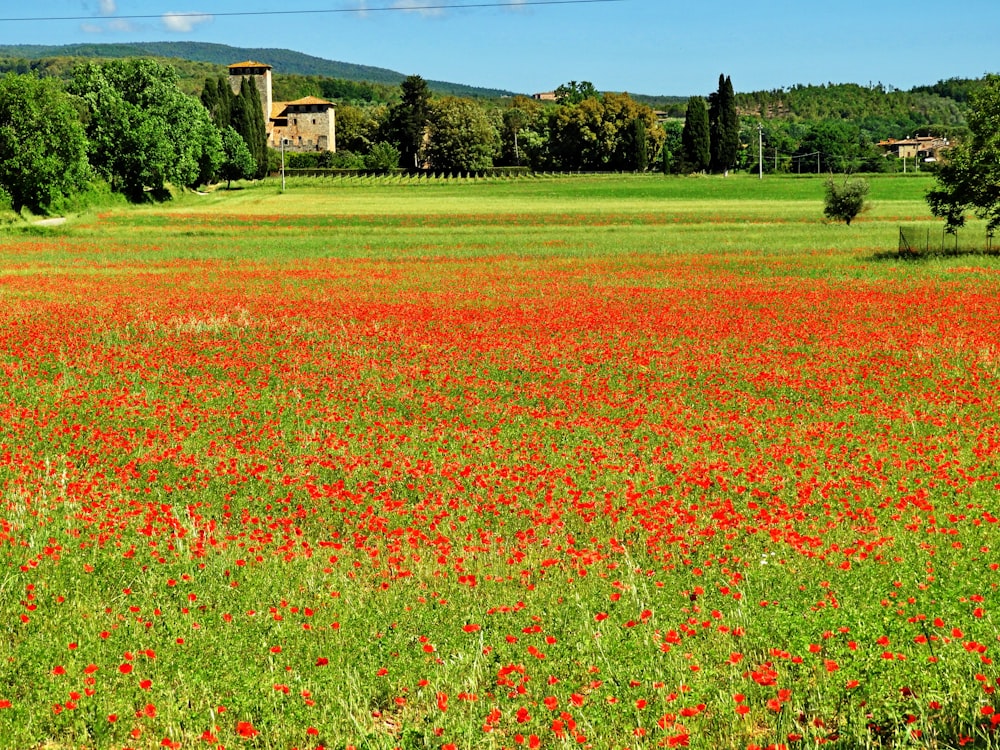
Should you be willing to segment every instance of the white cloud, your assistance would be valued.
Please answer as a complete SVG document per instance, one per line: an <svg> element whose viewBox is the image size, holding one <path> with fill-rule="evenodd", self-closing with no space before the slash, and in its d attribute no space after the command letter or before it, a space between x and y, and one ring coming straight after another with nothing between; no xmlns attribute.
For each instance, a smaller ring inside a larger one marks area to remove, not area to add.
<svg viewBox="0 0 1000 750"><path fill-rule="evenodd" d="M395 0L392 7L403 10L415 12L425 17L438 16L443 15L444 9L439 7L433 8L426 6L436 4L433 0Z"/></svg>
<svg viewBox="0 0 1000 750"><path fill-rule="evenodd" d="M105 31L104 27L98 24L84 23L80 25L80 30L87 34L101 34Z"/></svg>
<svg viewBox="0 0 1000 750"><path fill-rule="evenodd" d="M168 12L163 14L161 20L164 26L168 31L182 33L192 32L198 25L211 21L214 17L209 14L185 12Z"/></svg>
<svg viewBox="0 0 1000 750"><path fill-rule="evenodd" d="M99 11L101 15L109 16L114 15L117 11L117 4L116 0L99 0Z"/></svg>
<svg viewBox="0 0 1000 750"><path fill-rule="evenodd" d="M128 19L111 19L107 25L107 30L115 32L133 32L138 30L138 26Z"/></svg>

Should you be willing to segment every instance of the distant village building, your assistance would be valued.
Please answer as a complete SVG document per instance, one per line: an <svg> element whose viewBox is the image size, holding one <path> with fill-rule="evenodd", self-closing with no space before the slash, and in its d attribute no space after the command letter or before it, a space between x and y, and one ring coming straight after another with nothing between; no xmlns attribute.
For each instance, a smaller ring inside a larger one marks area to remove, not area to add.
<svg viewBox="0 0 1000 750"><path fill-rule="evenodd" d="M532 95L533 99L541 101L557 101L557 94L553 91L548 92L536 93Z"/></svg>
<svg viewBox="0 0 1000 750"><path fill-rule="evenodd" d="M882 149L884 155L893 155L902 159L918 159L928 162L938 161L941 152L950 147L950 141L945 138L927 136L904 139L890 139L878 142L877 146Z"/></svg>
<svg viewBox="0 0 1000 750"><path fill-rule="evenodd" d="M228 66L230 85L235 94L239 92L243 78L251 78L260 96L269 146L297 152L318 151L336 151L336 123L335 106L332 102L313 96L309 96L290 102L274 102L272 96L271 66L261 62L247 61Z"/></svg>

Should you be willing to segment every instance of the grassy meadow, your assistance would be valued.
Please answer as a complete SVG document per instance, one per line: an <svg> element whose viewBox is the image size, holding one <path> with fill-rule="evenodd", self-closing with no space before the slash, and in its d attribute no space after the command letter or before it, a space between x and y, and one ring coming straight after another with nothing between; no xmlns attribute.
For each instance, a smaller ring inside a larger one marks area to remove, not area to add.
<svg viewBox="0 0 1000 750"><path fill-rule="evenodd" d="M1000 261L990 254L898 255L900 224L942 237L923 199L932 179L914 175L871 178L871 208L849 227L822 219L823 178L674 178L619 175L497 180L297 179L180 196L169 204L78 215L55 227L13 225L0 233L0 365L3 369L0 522L0 748L317 748L470 750L474 748L994 748L1000 746L998 583Z"/></svg>

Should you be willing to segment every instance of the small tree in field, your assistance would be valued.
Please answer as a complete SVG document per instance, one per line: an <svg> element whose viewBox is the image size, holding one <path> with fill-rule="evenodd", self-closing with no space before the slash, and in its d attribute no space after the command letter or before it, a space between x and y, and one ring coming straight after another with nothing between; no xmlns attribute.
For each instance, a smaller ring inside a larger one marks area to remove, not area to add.
<svg viewBox="0 0 1000 750"><path fill-rule="evenodd" d="M837 221L844 221L847 225L866 208L866 198L869 192L869 185L867 181L859 179L845 180L842 184L838 184L831 178L826 181L825 188L825 201L824 214L827 218Z"/></svg>

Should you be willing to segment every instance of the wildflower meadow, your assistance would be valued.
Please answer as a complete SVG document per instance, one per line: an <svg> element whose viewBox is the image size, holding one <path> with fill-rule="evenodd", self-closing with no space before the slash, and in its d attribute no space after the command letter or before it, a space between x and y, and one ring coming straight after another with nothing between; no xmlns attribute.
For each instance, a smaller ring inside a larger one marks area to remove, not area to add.
<svg viewBox="0 0 1000 750"><path fill-rule="evenodd" d="M170 205L72 217L65 225L0 233L0 561L0 748L201 748L471 750L481 748L994 748L1000 746L1000 419L1000 261L988 254L897 257L897 227L909 221L940 233L923 201L927 177L873 179L870 210L848 227L822 218L823 180L614 176L480 181L303 180L179 198Z"/></svg>

